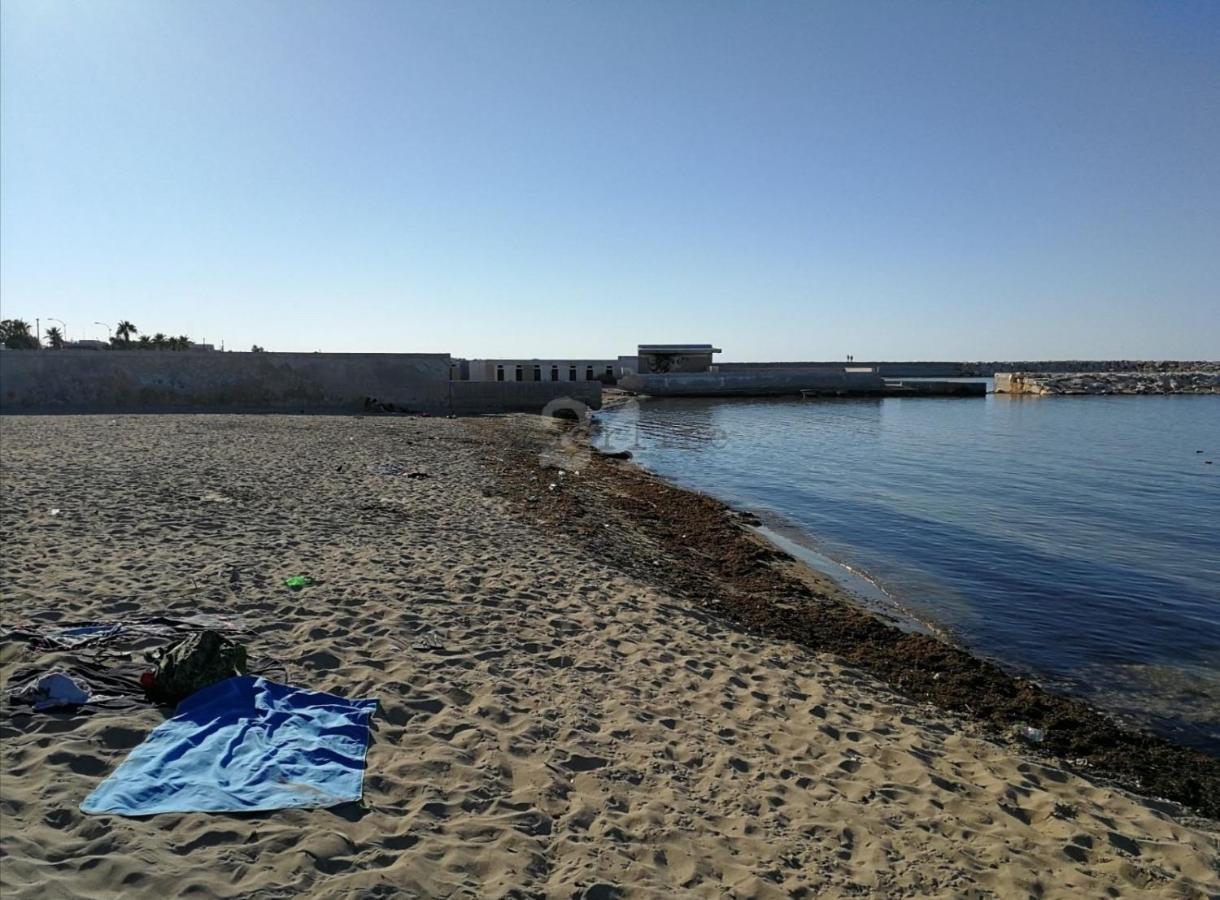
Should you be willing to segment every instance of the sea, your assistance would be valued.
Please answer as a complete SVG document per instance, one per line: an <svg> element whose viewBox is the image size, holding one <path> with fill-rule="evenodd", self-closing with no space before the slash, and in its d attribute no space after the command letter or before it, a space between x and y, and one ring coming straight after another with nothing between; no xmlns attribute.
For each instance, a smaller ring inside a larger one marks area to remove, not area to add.
<svg viewBox="0 0 1220 900"><path fill-rule="evenodd" d="M1220 396L1114 396L1044 397L989 394L978 398L784 399L641 399L598 413L600 447L632 451L636 463L684 487L698 490L761 516L765 535L809 564L831 575L861 601L912 627L931 630L1047 687L1085 698L1108 713L1220 756Z"/></svg>

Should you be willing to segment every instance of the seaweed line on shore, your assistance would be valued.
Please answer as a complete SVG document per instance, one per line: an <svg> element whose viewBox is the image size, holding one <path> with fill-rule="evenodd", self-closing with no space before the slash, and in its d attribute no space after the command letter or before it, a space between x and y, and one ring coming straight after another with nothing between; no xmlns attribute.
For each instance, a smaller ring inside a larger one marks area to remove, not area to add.
<svg viewBox="0 0 1220 900"><path fill-rule="evenodd" d="M1022 744L1022 751L1050 758L1065 769L1145 795L1170 800L1211 819L1220 819L1220 759L1119 722L1078 699L1061 696L933 635L907 632L856 605L842 589L753 532L760 520L706 495L680 488L630 463L603 457L579 443L588 438L570 426L520 428L503 419L472 421L471 430L493 429L497 460L494 465L507 498L515 502L527 518L558 525L590 553L717 614L741 628L828 654L873 676L903 694L973 720L991 739L1006 739L1015 727L1030 726L1045 733L1041 744ZM574 461L570 466L555 462L561 438Z"/></svg>

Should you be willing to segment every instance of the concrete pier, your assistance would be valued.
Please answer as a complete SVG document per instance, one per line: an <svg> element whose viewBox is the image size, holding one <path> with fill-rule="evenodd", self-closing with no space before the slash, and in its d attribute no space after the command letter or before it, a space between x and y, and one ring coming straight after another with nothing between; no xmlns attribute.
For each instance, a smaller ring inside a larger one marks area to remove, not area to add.
<svg viewBox="0 0 1220 900"><path fill-rule="evenodd" d="M980 381L912 380L907 379L885 379L885 396L931 396L954 397L981 397L987 394L987 383Z"/></svg>
<svg viewBox="0 0 1220 900"><path fill-rule="evenodd" d="M750 371L632 375L621 378L618 386L631 392L661 397L798 396L807 390L834 396L882 395L885 381L878 375L870 372L844 372L841 367L838 371L823 369L760 369Z"/></svg>
<svg viewBox="0 0 1220 900"><path fill-rule="evenodd" d="M903 380L885 379L880 391L871 390L862 392L854 391L828 391L817 389L806 389L801 391L801 396L807 399L831 396L931 397L981 397L987 394L987 385L983 382L972 382Z"/></svg>
<svg viewBox="0 0 1220 900"><path fill-rule="evenodd" d="M987 386L982 382L927 381L882 378L878 373L824 369L761 368L725 372L652 374L624 376L618 385L624 390L659 397L748 397L771 396L842 397L926 396L984 396Z"/></svg>

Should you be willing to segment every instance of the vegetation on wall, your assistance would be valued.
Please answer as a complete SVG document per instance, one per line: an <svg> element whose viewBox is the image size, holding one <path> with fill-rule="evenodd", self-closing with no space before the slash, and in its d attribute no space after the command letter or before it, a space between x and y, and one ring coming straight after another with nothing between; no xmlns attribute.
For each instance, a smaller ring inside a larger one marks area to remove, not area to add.
<svg viewBox="0 0 1220 900"><path fill-rule="evenodd" d="M121 319L106 345L106 349L131 350L158 350L181 351L189 350L196 345L188 335L171 336L161 332L143 334L131 320ZM47 328L44 333L45 342L32 332L30 324L26 320L13 318L0 320L0 345L13 350L62 349L71 345L61 328L56 326ZM251 352L265 352L263 347L256 344L251 347ZM91 342L85 346L98 346L98 342Z"/></svg>

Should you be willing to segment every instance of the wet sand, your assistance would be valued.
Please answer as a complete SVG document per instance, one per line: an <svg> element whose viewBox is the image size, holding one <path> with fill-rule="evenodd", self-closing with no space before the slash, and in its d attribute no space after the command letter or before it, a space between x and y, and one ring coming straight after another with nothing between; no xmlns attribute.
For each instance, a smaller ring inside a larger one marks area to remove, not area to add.
<svg viewBox="0 0 1220 900"><path fill-rule="evenodd" d="M801 645L775 632L801 619L762 613L760 597L781 611L836 603L834 585L757 543L738 543L731 513L674 495L627 464L589 459L577 443L561 448L558 426L530 417L471 420L224 416L0 418L3 624L205 612L239 617L250 631L251 658L283 663L292 684L379 701L362 803L252 815L169 814L142 820L82 815L76 806L164 716L156 710L4 717L0 793L0 891L13 897L198 896L440 897L1207 896L1220 892L1220 836L1214 823L1170 802L1145 799L997 741L987 720L926 703L920 684L894 686L869 660ZM2 678L40 659L21 642L0 642ZM298 594L280 587L282 577L305 572L320 582ZM429 477L378 476L369 469L389 461Z"/></svg>

